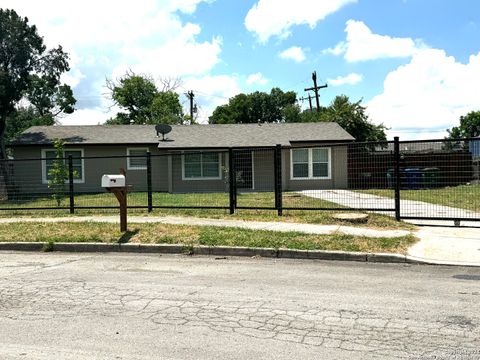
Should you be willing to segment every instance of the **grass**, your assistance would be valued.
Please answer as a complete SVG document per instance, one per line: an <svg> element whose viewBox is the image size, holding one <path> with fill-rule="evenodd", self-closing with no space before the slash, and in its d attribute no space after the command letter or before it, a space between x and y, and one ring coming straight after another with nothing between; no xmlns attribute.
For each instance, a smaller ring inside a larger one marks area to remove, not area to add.
<svg viewBox="0 0 480 360"><path fill-rule="evenodd" d="M410 200L419 201L446 206L480 212L480 185L458 185L460 186L429 189L407 190L401 189L401 200ZM392 190L386 190L380 189L378 190L359 190L359 192L371 194L386 197L393 198L394 194Z"/></svg>
<svg viewBox="0 0 480 360"><path fill-rule="evenodd" d="M42 242L47 243L46 250L56 242L142 243L151 244L183 244L187 250L197 245L259 247L313 250L335 250L369 252L386 252L405 253L408 248L416 242L416 238L412 235L393 238L372 238L338 234L326 235L313 235L296 232L281 232L252 230L237 228L159 224L130 224L129 231L123 234L118 229L118 224L88 222L80 223L61 222L57 223L42 223L13 223L0 225L0 242L15 241Z"/></svg>
<svg viewBox="0 0 480 360"><path fill-rule="evenodd" d="M248 210L238 209L235 215L230 215L227 209L154 209L150 216L185 216L247 220L258 221L277 221L322 224L343 224L342 222L334 218L335 211L301 210L294 210L284 211L284 216L278 218L276 210ZM229 203L228 194L224 193L207 193L185 194L153 193L153 204L159 206L217 206L228 207ZM297 193L283 193L283 207L330 208L341 208L342 206L323 200L301 195ZM238 194L237 205L243 207L252 207L259 206L274 208L274 194L270 192ZM113 195L108 193L80 195L75 197L75 206L118 206L117 202ZM54 216L69 216L68 210L46 209L48 210L1 210L0 216L6 217L19 216L37 217ZM365 226L383 228L400 228L411 229L411 225L399 222L390 217L377 214L370 214L368 222ZM43 197L30 201L25 201L17 203L0 203L0 207L6 208L13 207L48 207L52 208L56 205L51 197ZM128 206L145 206L147 202L147 193L136 192L128 194ZM77 209L74 215L110 215L119 213L117 209ZM129 214L136 215L147 215L146 209L129 209ZM68 207L68 199L63 201L63 206Z"/></svg>

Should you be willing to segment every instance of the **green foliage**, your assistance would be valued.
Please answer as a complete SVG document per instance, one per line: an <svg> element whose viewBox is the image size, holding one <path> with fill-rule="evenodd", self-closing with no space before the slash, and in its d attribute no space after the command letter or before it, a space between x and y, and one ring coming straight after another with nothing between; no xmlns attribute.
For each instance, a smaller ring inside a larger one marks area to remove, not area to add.
<svg viewBox="0 0 480 360"><path fill-rule="evenodd" d="M181 118L182 108L179 100L179 96L176 92L168 91L166 92L159 92L155 97L152 102L151 107L151 111L153 119L161 119L161 123L172 124L177 124L182 123L182 116Z"/></svg>
<svg viewBox="0 0 480 360"><path fill-rule="evenodd" d="M448 134L447 139L456 139L476 137L480 136L480 111L473 111L465 115L460 117L460 125L447 130Z"/></svg>
<svg viewBox="0 0 480 360"><path fill-rule="evenodd" d="M54 251L54 247L55 243L53 239L52 241L51 239L43 243L42 250L44 252L50 252Z"/></svg>
<svg viewBox="0 0 480 360"><path fill-rule="evenodd" d="M301 120L301 114L300 107L296 104L289 104L284 107L282 111L285 122L300 122Z"/></svg>
<svg viewBox="0 0 480 360"><path fill-rule="evenodd" d="M184 244L182 247L182 254L187 255L193 255L194 253L194 248L193 244Z"/></svg>
<svg viewBox="0 0 480 360"><path fill-rule="evenodd" d="M112 81L107 81L107 86L111 91L112 100L124 111L119 113L116 117L107 121L108 124L157 124L161 123L170 124L183 124L182 109L178 94L170 90L166 91L159 91L154 82L150 77L146 76L137 75L132 72L129 72L116 82Z"/></svg>
<svg viewBox="0 0 480 360"><path fill-rule="evenodd" d="M384 125L376 125L370 122L366 113L366 108L361 105L361 101L351 102L346 95L341 95L336 97L328 107L322 107L319 112L305 111L300 114L300 122L319 122L323 121L336 122L356 139L357 142L376 141L381 141L386 140L386 136L385 132L386 128Z"/></svg>
<svg viewBox="0 0 480 360"><path fill-rule="evenodd" d="M66 195L66 183L69 178L69 173L68 168L65 162L64 155L64 142L59 139L54 139L54 146L56 153L52 168L48 171L48 187L53 191L52 198L57 202L57 206L60 207L61 204Z"/></svg>
<svg viewBox="0 0 480 360"><path fill-rule="evenodd" d="M61 46L55 49L47 50L42 38L37 32L36 25L30 25L27 18L20 17L14 10L0 9L0 158L5 158L5 140L4 136L8 121L16 118L13 114L20 100L27 99L36 110L40 116L56 116L63 112L68 113L72 112L75 101L70 88L66 85L61 85L60 80L61 74L69 70L68 56L63 50Z"/></svg>
<svg viewBox="0 0 480 360"><path fill-rule="evenodd" d="M265 122L269 123L282 122L336 122L354 137L358 142L386 140L385 126L371 123L360 101L352 103L346 95L337 96L329 106L320 108L320 112L305 111L301 112L299 107L296 103L296 94L290 91L284 92L278 88L273 88L269 94L259 91L249 94L239 94L229 100L228 104L217 107L209 119L209 123L214 124L243 123L250 123Z"/></svg>
<svg viewBox="0 0 480 360"><path fill-rule="evenodd" d="M299 114L299 110L295 103L296 101L296 95L293 91L284 92L278 88L272 88L271 93L259 92L257 91L250 94L239 94L229 100L228 104L217 107L209 119L209 123L214 124L239 123L276 122L290 121Z"/></svg>
<svg viewBox="0 0 480 360"><path fill-rule="evenodd" d="M62 113L66 114L70 114L74 112L74 107L76 100L73 95L73 92L69 85L59 83L57 79L52 79L47 76L39 76L35 74L31 76L29 87L26 93L26 98L35 109L41 117L49 115L52 117L56 117Z"/></svg>
<svg viewBox="0 0 480 360"><path fill-rule="evenodd" d="M223 166L222 165L221 170L223 174L223 181L227 188L229 188L230 182L230 172L228 167L227 166ZM246 181L243 178L243 171L235 171L235 184L242 184Z"/></svg>
<svg viewBox="0 0 480 360"><path fill-rule="evenodd" d="M54 125L55 120L51 114L47 114L43 116L40 115L36 109L32 106L28 106L24 107L17 107L14 112L9 115L6 122L6 127L4 136L7 141L11 140L17 136L22 132L28 128L32 126L50 125Z"/></svg>

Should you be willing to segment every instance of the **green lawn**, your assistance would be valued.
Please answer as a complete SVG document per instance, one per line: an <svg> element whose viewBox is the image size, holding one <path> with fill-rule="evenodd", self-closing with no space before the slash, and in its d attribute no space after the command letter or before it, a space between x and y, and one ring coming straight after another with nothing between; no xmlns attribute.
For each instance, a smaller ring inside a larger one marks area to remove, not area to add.
<svg viewBox="0 0 480 360"><path fill-rule="evenodd" d="M480 212L480 185L460 185L460 186L431 189L405 190L401 189L401 200L413 200L459 208L473 211ZM385 190L357 190L360 192L386 197L393 198L395 193L391 190Z"/></svg>
<svg viewBox="0 0 480 360"><path fill-rule="evenodd" d="M280 221L325 224L334 224L342 222L333 218L335 211L299 210L284 211L284 216L278 218L276 210L246 210L238 209L235 215L229 215L228 209L155 209L148 215L157 216L171 215L180 216L188 216L218 218L229 218L260 221ZM228 208L229 204L228 193L207 193L185 194L153 193L153 206L219 206ZM339 205L323 200L301 195L297 193L283 193L283 207L342 208ZM260 193L244 193L238 195L237 204L244 207L274 207L274 194L270 191ZM81 195L75 197L75 206L118 206L117 201L113 195L108 193ZM37 217L54 216L69 216L68 209L60 210L49 209L45 210L0 210L0 216L4 217L21 216ZM367 226L387 228L411 228L411 225L397 222L390 217L377 214L370 214ZM17 207L48 207L52 208L57 205L51 197L44 197L33 200L14 203L0 203L0 207L4 208ZM119 213L117 209L77 209L74 215L110 215ZM133 192L128 195L128 206L145 206L147 202L147 193ZM136 215L147 215L147 209L129 209L129 214ZM68 207L68 198L63 201L62 206Z"/></svg>
<svg viewBox="0 0 480 360"><path fill-rule="evenodd" d="M339 234L325 235L313 235L296 232L283 233L279 232L220 227L159 224L143 224L133 223L129 224L129 231L122 233L118 230L118 224L88 222L82 223L61 222L52 224L53 223L22 223L0 224L0 242L17 241L40 242L48 243L61 242L139 243L162 244L183 244L186 248L197 245L253 247L282 248L310 250L333 250L371 252L386 252L405 253L407 249L418 240L412 235L393 238L370 238Z"/></svg>

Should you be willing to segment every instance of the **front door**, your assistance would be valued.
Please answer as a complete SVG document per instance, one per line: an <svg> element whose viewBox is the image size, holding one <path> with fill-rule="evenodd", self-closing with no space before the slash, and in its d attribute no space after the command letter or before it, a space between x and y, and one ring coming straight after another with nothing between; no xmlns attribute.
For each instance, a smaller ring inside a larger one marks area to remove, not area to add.
<svg viewBox="0 0 480 360"><path fill-rule="evenodd" d="M253 166L252 150L234 150L234 168L236 172L236 179L237 189L253 189Z"/></svg>

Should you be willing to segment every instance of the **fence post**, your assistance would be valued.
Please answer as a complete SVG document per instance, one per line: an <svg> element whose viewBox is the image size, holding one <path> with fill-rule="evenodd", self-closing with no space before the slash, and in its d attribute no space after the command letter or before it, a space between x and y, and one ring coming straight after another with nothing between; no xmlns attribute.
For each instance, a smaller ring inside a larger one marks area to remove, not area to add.
<svg viewBox="0 0 480 360"><path fill-rule="evenodd" d="M72 155L68 155L68 169L69 189L69 204L70 214L74 214L74 192L73 171L73 160Z"/></svg>
<svg viewBox="0 0 480 360"><path fill-rule="evenodd" d="M282 203L282 156L281 151L282 153L282 148L280 144L277 144L274 150L274 179L275 187L275 207L277 210L279 216L283 216Z"/></svg>
<svg viewBox="0 0 480 360"><path fill-rule="evenodd" d="M230 213L231 215L235 213L236 203L236 178L234 166L233 151L232 147L231 149L230 147L228 152L229 166L229 199Z"/></svg>
<svg viewBox="0 0 480 360"><path fill-rule="evenodd" d="M147 151L146 157L147 167L147 192L148 212L152 212L153 208L152 187L152 170L151 159L151 155L150 151Z"/></svg>
<svg viewBox="0 0 480 360"><path fill-rule="evenodd" d="M394 153L395 175L394 184L395 198L395 217L397 221L400 221L401 216L400 213L400 191L401 185L400 162L400 156L399 137L394 137Z"/></svg>

